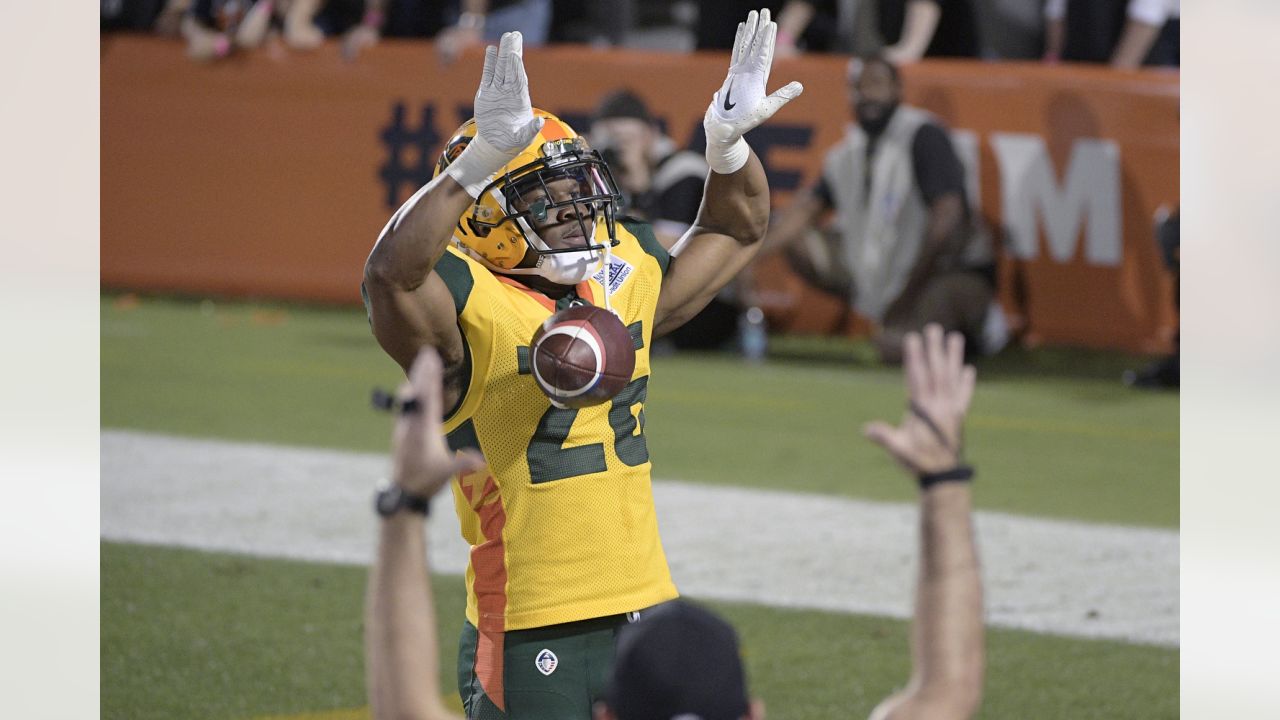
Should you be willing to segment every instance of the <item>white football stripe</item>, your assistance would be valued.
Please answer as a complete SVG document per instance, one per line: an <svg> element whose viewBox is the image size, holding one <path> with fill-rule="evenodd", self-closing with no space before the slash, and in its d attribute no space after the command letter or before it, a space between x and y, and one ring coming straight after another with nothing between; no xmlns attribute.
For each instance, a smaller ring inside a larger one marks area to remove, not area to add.
<svg viewBox="0 0 1280 720"><path fill-rule="evenodd" d="M368 564L376 544L376 523L372 505L374 483L390 469L386 455L178 438L121 431L103 431L101 438L101 536L107 539L341 563ZM916 508L911 504L869 502L828 496L654 481L654 492L665 550L680 591L692 597L753 602L767 605L906 617L911 613L917 537ZM1099 525L978 512L976 518L989 624L1055 634L1113 639L1176 647L1179 643L1179 533L1174 530ZM463 573L469 553L448 500L440 500L428 526L430 563L438 573Z"/></svg>
<svg viewBox="0 0 1280 720"><path fill-rule="evenodd" d="M603 366L603 352L593 333L589 329L584 322L582 327L575 327L560 325L545 333L540 338L536 346L540 346L550 337L556 335L564 335L584 342L592 349L595 367L592 379L580 387L572 390L564 389L550 383L540 374L536 360L538 347L535 347L532 353L533 359L530 363L539 382L543 387L553 390L558 397L565 398L577 397L593 389L600 380Z"/></svg>

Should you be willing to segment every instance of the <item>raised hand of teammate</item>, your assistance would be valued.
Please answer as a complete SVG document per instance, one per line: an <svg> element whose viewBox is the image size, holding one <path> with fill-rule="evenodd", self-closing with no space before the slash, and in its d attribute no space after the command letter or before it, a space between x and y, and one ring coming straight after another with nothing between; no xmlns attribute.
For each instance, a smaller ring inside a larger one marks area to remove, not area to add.
<svg viewBox="0 0 1280 720"><path fill-rule="evenodd" d="M742 137L746 132L763 123L785 104L801 94L804 86L794 80L772 94L766 94L774 53L777 25L770 18L770 10L750 11L746 22L739 24L726 80L715 94L704 117L704 127L707 139L707 161L713 171L723 174L734 173L745 164L750 150Z"/></svg>
<svg viewBox="0 0 1280 720"><path fill-rule="evenodd" d="M441 395L442 362L436 350L428 346L421 350L410 370L408 380L397 392L399 406L405 409L399 414L393 434L393 479L405 492L429 498L456 475L472 472L484 466L485 462L482 456L474 450L465 450L455 453L449 449L442 428L443 409Z"/></svg>
<svg viewBox="0 0 1280 720"><path fill-rule="evenodd" d="M477 197L493 175L531 142L544 122L533 114L522 56L523 42L521 32L504 33L497 47L489 46L486 50L481 82L474 101L474 109L477 133L461 156L450 165L446 172L461 184L472 197Z"/></svg>
<svg viewBox="0 0 1280 720"><path fill-rule="evenodd" d="M959 469L961 462L962 425L972 398L976 376L975 368L964 364L964 338L959 332L945 334L938 324L925 326L923 335L909 332L904 341L904 371L908 394L908 410L897 428L880 421L869 423L864 429L865 436L883 447L896 459L914 473L923 477L944 474Z"/></svg>

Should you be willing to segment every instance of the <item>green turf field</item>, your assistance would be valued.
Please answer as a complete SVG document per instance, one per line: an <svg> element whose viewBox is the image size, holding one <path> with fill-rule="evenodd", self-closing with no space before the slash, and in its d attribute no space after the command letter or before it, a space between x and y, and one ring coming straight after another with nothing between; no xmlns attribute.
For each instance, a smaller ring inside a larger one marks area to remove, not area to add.
<svg viewBox="0 0 1280 720"><path fill-rule="evenodd" d="M387 420L368 408L368 391L375 385L392 386L402 375L376 345L360 310L148 300L136 304L107 298L101 307L102 426L200 436L376 451L387 448ZM753 367L726 356L655 358L645 426L656 478L827 493L874 499L911 501L914 490L880 450L858 437L861 423L879 417L897 420L905 400L898 370L850 363L777 360ZM968 456L981 472L976 499L980 508L1032 515L1175 528L1178 523L1178 395L1132 391L1119 385L1119 370L1086 353L1073 355L1047 354L1049 371L1027 357L991 363L991 378L982 370L967 433Z"/></svg>
<svg viewBox="0 0 1280 720"><path fill-rule="evenodd" d="M102 545L102 718L124 720L193 720L308 715L328 710L365 706L361 628L365 569L120 544ZM878 700L903 683L908 673L906 622L849 615L779 610L740 604L711 603L741 631L752 691L766 700L770 719L819 720L865 717ZM1106 642L1049 638L1021 632L988 631L988 672L982 717L1045 720L1091 718L1170 718L1178 714L1178 652ZM457 634L464 601L460 577L438 576L435 587L442 627L441 669L443 688L454 689Z"/></svg>
<svg viewBox="0 0 1280 720"><path fill-rule="evenodd" d="M102 548L102 718L281 718L364 706L360 627L364 569L107 543ZM377 349L359 310L104 297L101 314L102 426L197 436L376 451L387 448L388 420L366 407L369 387L396 383L400 371ZM1128 360L1088 353L1014 354L984 365L967 438L980 475L979 506L1029 515L1166 527L1178 525L1178 395L1128 392L1115 378ZM657 478L808 491L875 499L910 500L913 488L856 431L863 420L899 414L904 399L897 372L829 355L802 363L793 342L791 356L751 368L726 357L656 358L645 426ZM743 633L754 691L768 702L771 719L857 718L907 676L906 624L888 619L716 603ZM1178 650L991 630L983 718L1165 718L1178 716ZM462 598L459 577L438 578L446 688L453 688L451 671Z"/></svg>

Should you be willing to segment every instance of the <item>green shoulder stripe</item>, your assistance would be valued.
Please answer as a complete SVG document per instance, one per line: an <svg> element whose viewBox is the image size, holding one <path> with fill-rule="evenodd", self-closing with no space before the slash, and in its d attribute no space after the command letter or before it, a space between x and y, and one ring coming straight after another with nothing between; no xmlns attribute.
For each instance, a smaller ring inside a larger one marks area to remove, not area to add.
<svg viewBox="0 0 1280 720"><path fill-rule="evenodd" d="M625 229L637 238L642 249L657 261L664 277L670 263L670 256L668 252L657 240L650 224L632 219L621 219L621 223Z"/></svg>
<svg viewBox="0 0 1280 720"><path fill-rule="evenodd" d="M446 250L433 269L445 283L449 290L454 302L456 313L460 316L474 286L474 280L467 262Z"/></svg>

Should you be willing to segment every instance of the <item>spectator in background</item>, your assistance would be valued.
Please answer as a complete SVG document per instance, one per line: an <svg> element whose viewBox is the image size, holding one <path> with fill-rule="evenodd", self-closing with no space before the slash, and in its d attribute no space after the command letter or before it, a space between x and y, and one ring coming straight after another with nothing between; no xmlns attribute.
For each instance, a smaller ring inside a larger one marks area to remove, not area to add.
<svg viewBox="0 0 1280 720"><path fill-rule="evenodd" d="M924 110L900 104L902 90L897 66L882 57L850 61L849 93L857 120L841 143L827 153L822 176L815 188L800 192L770 230L762 254L794 246L833 208L841 240L837 253L839 266L817 270L844 279L844 294L856 310L879 326L874 340L883 361L900 362L904 336L932 322L965 335L972 350L979 350L988 313L993 311L994 269L990 241L968 205L962 166L945 128Z"/></svg>
<svg viewBox="0 0 1280 720"><path fill-rule="evenodd" d="M998 60L1035 60L1044 56L1044 0L975 0L974 9L980 46L980 56L985 59Z"/></svg>
<svg viewBox="0 0 1280 720"><path fill-rule="evenodd" d="M132 32L149 32L168 9L165 0L100 0L100 32L104 33L121 31ZM177 0L183 3L179 14L185 11L189 0ZM176 4L171 1L168 5Z"/></svg>
<svg viewBox="0 0 1280 720"><path fill-rule="evenodd" d="M642 99L628 90L619 90L605 97L595 111L589 135L591 146L601 152L623 195L623 213L651 223L656 238L667 250L672 250L697 219L709 167L701 154L677 148L675 142L661 131ZM677 349L717 349L727 344L736 333L739 313L735 283L725 287L697 316L667 336Z"/></svg>
<svg viewBox="0 0 1280 720"><path fill-rule="evenodd" d="M920 488L918 575L911 632L911 677L905 689L883 700L871 713L872 720L923 718L968 719L980 707L985 669L982 586L971 515L973 470L962 461L963 422L975 388L974 368L963 365L963 338L930 325L922 337L913 333L906 338L905 374L909 407L899 427L873 421L862 431L916 477ZM485 460L473 451L451 452L442 431L442 364L436 350L428 346L419 353L395 404L402 409L393 431L393 480L376 498L380 518L376 554L368 579L364 621L367 684L373 720L457 720L441 703L435 617L424 528L432 496L457 476L483 466ZM750 700L736 631L712 612L678 599L653 608L618 630L617 655L602 701L594 707L595 720L638 720L688 718L763 720L764 703Z"/></svg>
<svg viewBox="0 0 1280 720"><path fill-rule="evenodd" d="M233 50L257 47L263 43L270 28L274 7L272 0L258 0L254 3L243 0L194 0L181 23L181 33L186 40L188 57L198 60L211 60L228 56Z"/></svg>
<svg viewBox="0 0 1280 720"><path fill-rule="evenodd" d="M779 57L792 57L802 50L812 52L831 52L845 54L873 54L881 51L884 44L877 27L875 3L844 0L788 0L780 12L778 20L777 51Z"/></svg>
<svg viewBox="0 0 1280 720"><path fill-rule="evenodd" d="M447 63L451 63L468 48L497 43L505 32L518 31L522 33L525 46L540 46L548 41L552 17L552 0L460 0L457 12L451 14L455 19L437 37L436 46L441 59Z"/></svg>
<svg viewBox="0 0 1280 720"><path fill-rule="evenodd" d="M780 13L778 43L784 57L795 53L798 41L803 37L807 47L818 50L863 54L882 54L896 64L912 63L924 57L977 57L979 48L977 32L971 0L882 0L852 3L845 0L789 0ZM826 22L814 23L815 18Z"/></svg>
<svg viewBox="0 0 1280 720"><path fill-rule="evenodd" d="M549 38L551 42L588 44L599 48L623 45L636 22L636 0L553 0L553 22Z"/></svg>
<svg viewBox="0 0 1280 720"><path fill-rule="evenodd" d="M152 30L157 34L169 37L180 37L182 33L182 22L190 10L193 0L168 0L163 9L155 20Z"/></svg>
<svg viewBox="0 0 1280 720"><path fill-rule="evenodd" d="M1175 311L1180 310L1180 209L1176 208L1170 211L1168 207L1161 207L1157 212L1155 226L1155 240L1165 266L1172 276L1174 293L1173 300ZM1173 353L1157 359L1139 371L1126 370L1122 377L1125 384L1133 387L1147 389L1174 389L1180 386L1180 332L1175 332L1173 339Z"/></svg>
<svg viewBox="0 0 1280 720"><path fill-rule="evenodd" d="M281 36L287 46L298 51L318 48L327 35L341 36L344 56L353 60L362 50L378 43L385 18L385 0L215 0L194 0L190 11L182 23L182 32L188 43L188 53L192 58L205 60L224 57L234 50L259 47L264 44L274 28L279 27Z"/></svg>
<svg viewBox="0 0 1280 720"><path fill-rule="evenodd" d="M764 8L768 8L775 17L782 2L765 3L758 0L698 0L698 13L695 28L696 50L729 50L733 47L738 25L748 12Z"/></svg>
<svg viewBox="0 0 1280 720"><path fill-rule="evenodd" d="M660 243L669 250L693 223L700 206L708 168L701 154L678 148L673 140L661 131L642 99L628 90L618 90L605 97L594 112L589 135L591 146L601 152L623 194L623 209L625 213L650 222Z"/></svg>
<svg viewBox="0 0 1280 720"><path fill-rule="evenodd" d="M1132 69L1144 65L1177 67L1180 63L1180 0L1049 0L1045 6L1046 38L1045 60L1049 62L1066 61L1108 63L1117 68Z"/></svg>
<svg viewBox="0 0 1280 720"><path fill-rule="evenodd" d="M387 0L327 0L313 17L313 22L326 37L340 37L343 56L348 60L353 60L364 50L374 46L380 41L383 27L387 18Z"/></svg>
<svg viewBox="0 0 1280 720"><path fill-rule="evenodd" d="M882 53L891 63L902 64L914 62L924 57L977 57L979 48L971 0L880 0L878 6L880 31L888 45Z"/></svg>
<svg viewBox="0 0 1280 720"><path fill-rule="evenodd" d="M421 0L388 0L386 9L387 19L383 27L383 34L388 37L409 38L433 38L446 27L444 3L428 2Z"/></svg>

